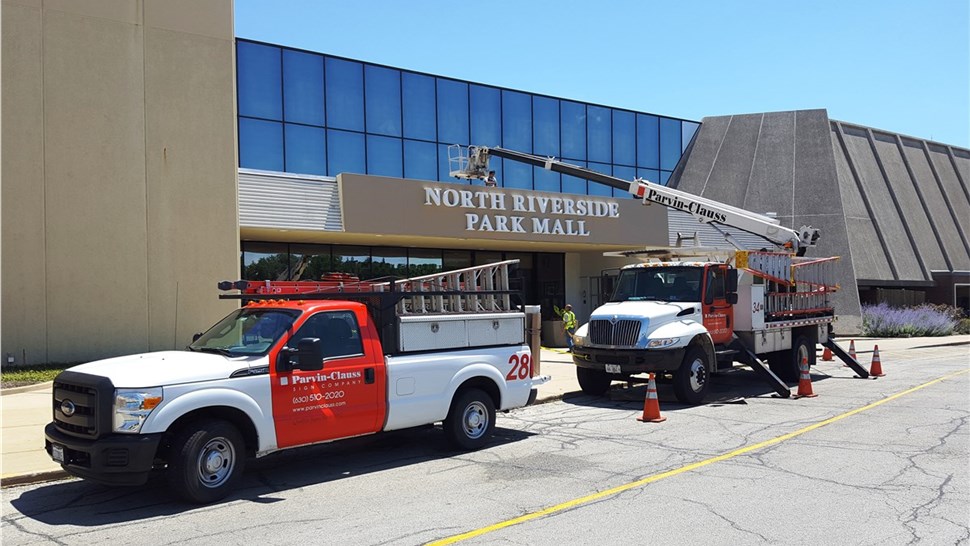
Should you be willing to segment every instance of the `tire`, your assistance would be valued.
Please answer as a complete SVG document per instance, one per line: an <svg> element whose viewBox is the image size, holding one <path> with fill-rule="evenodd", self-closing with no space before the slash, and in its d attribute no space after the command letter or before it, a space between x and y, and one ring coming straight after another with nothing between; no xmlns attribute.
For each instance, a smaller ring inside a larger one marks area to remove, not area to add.
<svg viewBox="0 0 970 546"><path fill-rule="evenodd" d="M459 392L454 399L443 427L449 442L456 448L463 450L475 450L484 446L491 436L495 425L495 407L494 402L488 394L477 388L470 388Z"/></svg>
<svg viewBox="0 0 970 546"><path fill-rule="evenodd" d="M701 404L706 397L710 387L709 356L702 346L695 345L688 349L682 363L674 375L673 383L674 393L678 401L685 404L694 405Z"/></svg>
<svg viewBox="0 0 970 546"><path fill-rule="evenodd" d="M772 372L784 381L791 383L797 383L800 376L800 365L803 358L807 359L808 363L810 367L815 365L816 356L815 351L815 344L810 337L802 335L796 337L791 349L787 351L779 351L769 356L769 365Z"/></svg>
<svg viewBox="0 0 970 546"><path fill-rule="evenodd" d="M210 503L223 498L235 487L243 472L245 464L245 446L241 435L234 425L222 420L204 420L189 425L177 433L173 439L167 472L168 483L180 497L190 502L202 504Z"/></svg>
<svg viewBox="0 0 970 546"><path fill-rule="evenodd" d="M609 389L613 379L603 371L586 368L577 366L576 370L577 374L577 379L582 391L586 394L600 396L606 393Z"/></svg>

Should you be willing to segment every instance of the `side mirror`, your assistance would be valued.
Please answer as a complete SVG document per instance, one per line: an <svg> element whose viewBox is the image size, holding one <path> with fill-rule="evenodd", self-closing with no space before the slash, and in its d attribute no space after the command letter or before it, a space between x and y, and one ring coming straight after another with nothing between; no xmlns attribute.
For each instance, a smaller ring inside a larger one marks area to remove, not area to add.
<svg viewBox="0 0 970 546"><path fill-rule="evenodd" d="M303 338L298 341L297 358L297 362L295 368L306 371L315 371L323 369L323 346L320 338Z"/></svg>
<svg viewBox="0 0 970 546"><path fill-rule="evenodd" d="M726 300L728 304L733 305L737 304L738 300L738 295L735 291L726 295Z"/></svg>
<svg viewBox="0 0 970 546"><path fill-rule="evenodd" d="M299 340L296 349L285 347L281 349L277 357L277 372L286 372L294 370L313 371L321 370L323 367L323 348L322 343L319 338L304 338ZM293 358L295 355L295 363Z"/></svg>
<svg viewBox="0 0 970 546"><path fill-rule="evenodd" d="M729 268L727 271L726 280L726 292L729 294L737 292L738 288L738 269Z"/></svg>
<svg viewBox="0 0 970 546"><path fill-rule="evenodd" d="M193 343L202 337L203 333L199 332L198 332L193 335L192 340Z"/></svg>

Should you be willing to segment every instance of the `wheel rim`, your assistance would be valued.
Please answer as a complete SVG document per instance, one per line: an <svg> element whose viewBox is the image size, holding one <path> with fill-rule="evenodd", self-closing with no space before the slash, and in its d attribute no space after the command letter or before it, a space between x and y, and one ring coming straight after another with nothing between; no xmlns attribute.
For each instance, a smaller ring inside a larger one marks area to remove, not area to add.
<svg viewBox="0 0 970 546"><path fill-rule="evenodd" d="M797 355L797 360L795 364L796 370L800 370L801 368L802 362L807 362L808 356L808 349L806 345L802 344L798 346Z"/></svg>
<svg viewBox="0 0 970 546"><path fill-rule="evenodd" d="M198 459L198 475L200 483L204 486L210 488L215 488L224 484L231 475L235 465L235 450L233 444L227 439L223 437L217 437L208 441L200 451Z"/></svg>
<svg viewBox="0 0 970 546"><path fill-rule="evenodd" d="M477 439L483 436L487 429L489 422L489 418L487 410L483 403L476 401L468 405L465 409L462 421L464 432L467 437L473 439Z"/></svg>
<svg viewBox="0 0 970 546"><path fill-rule="evenodd" d="M702 391L706 382L706 368L702 359L698 358L691 363L690 370L690 379L689 381L691 390L696 393Z"/></svg>

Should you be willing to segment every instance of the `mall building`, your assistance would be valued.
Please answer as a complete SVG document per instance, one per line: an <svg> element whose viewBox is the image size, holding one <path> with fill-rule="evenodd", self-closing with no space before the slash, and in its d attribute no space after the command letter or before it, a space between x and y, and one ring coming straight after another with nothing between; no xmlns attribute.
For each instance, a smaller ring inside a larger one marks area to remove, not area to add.
<svg viewBox="0 0 970 546"><path fill-rule="evenodd" d="M617 268L632 261L603 253L686 241L727 247L723 236L688 217L634 200L624 190L507 160L492 159L499 187L450 177L449 145L495 146L550 157L626 180L641 177L756 212L771 212L786 226L814 225L822 230L820 244L810 255L841 255L838 332L858 332L861 302L938 302L967 307L970 294L970 150L831 119L823 109L708 117L697 121L503 88L235 37L232 0L2 0L2 351L6 365L80 361L126 353L179 348L237 304L218 299L217 280L312 279L336 270L366 278L419 275L507 259L520 259L517 281L526 303L541 305L545 319L554 319L554 307L572 303L581 319L603 300ZM742 244L758 249L764 241L733 231Z"/></svg>

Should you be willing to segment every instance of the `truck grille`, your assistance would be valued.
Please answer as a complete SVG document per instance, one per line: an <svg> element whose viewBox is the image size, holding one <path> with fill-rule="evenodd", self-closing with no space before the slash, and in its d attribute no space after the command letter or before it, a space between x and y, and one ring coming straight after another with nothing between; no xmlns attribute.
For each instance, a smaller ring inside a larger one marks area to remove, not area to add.
<svg viewBox="0 0 970 546"><path fill-rule="evenodd" d="M97 438L100 433L110 430L110 421L105 424L104 419L110 419L111 394L113 394L113 387L108 379L70 372L62 372L53 383L52 411L54 424L60 431L73 436L87 438Z"/></svg>
<svg viewBox="0 0 970 546"><path fill-rule="evenodd" d="M608 320L591 320L589 328L591 343L598 345L623 346L631 347L636 345L640 330L641 324L640 320L619 320L614 323Z"/></svg>

